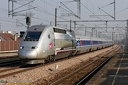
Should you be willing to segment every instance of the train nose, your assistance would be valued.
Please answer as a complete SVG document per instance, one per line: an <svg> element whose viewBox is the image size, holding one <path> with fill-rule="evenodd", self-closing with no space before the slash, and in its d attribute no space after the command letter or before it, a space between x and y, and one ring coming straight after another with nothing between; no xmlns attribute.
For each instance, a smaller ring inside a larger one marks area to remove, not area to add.
<svg viewBox="0 0 128 85"><path fill-rule="evenodd" d="M36 59L38 56L37 52L34 50L21 50L18 52L18 56L22 59Z"/></svg>

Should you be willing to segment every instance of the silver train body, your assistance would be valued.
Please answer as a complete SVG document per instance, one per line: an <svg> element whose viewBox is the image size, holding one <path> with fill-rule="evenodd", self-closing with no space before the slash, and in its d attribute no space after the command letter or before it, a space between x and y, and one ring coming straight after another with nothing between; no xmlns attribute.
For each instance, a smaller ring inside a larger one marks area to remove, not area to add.
<svg viewBox="0 0 128 85"><path fill-rule="evenodd" d="M86 36L76 36L73 31L68 30L58 27L43 25L36 25L27 29L27 30L21 40L20 45L18 51L18 55L21 60L25 63L28 64L34 64L43 63L51 61L55 61L57 59L68 57L72 55L74 55L84 53L86 52L95 50L105 48L103 47L107 47L113 44L112 41L101 40L99 39L93 38L95 39L84 37ZM98 44L92 45L92 40L97 41L97 39L99 43L101 41L103 42L100 44ZM85 40L86 40L91 43L89 45L85 45ZM103 43L104 42L108 42L107 43Z"/></svg>

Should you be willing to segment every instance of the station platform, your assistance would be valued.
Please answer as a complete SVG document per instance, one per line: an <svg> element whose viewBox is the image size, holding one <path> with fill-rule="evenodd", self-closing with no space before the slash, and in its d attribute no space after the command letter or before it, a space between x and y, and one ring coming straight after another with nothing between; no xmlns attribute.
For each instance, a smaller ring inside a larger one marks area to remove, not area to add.
<svg viewBox="0 0 128 85"><path fill-rule="evenodd" d="M128 85L128 54L124 53L119 53L113 57L107 64L90 79L88 83L84 84L87 85Z"/></svg>

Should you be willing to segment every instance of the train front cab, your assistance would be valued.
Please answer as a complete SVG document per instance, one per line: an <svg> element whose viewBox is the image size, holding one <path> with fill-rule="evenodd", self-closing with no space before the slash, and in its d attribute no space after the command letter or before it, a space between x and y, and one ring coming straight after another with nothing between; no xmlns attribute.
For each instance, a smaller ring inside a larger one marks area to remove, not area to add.
<svg viewBox="0 0 128 85"><path fill-rule="evenodd" d="M18 51L18 55L21 60L26 64L33 64L42 63L46 62L43 60L46 59L48 55L48 52L49 53L54 53L54 35L51 34L54 34L52 30L51 31L49 27L49 29L44 29L47 28L47 27L41 25L37 25L37 26L30 27L26 32L23 37L20 43L20 45ZM49 54L49 55L53 55L51 54Z"/></svg>

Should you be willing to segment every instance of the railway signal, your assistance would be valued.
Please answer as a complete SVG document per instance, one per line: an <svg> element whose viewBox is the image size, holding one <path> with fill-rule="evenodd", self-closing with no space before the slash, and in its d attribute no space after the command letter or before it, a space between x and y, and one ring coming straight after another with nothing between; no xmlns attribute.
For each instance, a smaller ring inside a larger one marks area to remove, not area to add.
<svg viewBox="0 0 128 85"><path fill-rule="evenodd" d="M26 17L26 23L28 26L29 27L31 23L31 18L30 17Z"/></svg>

